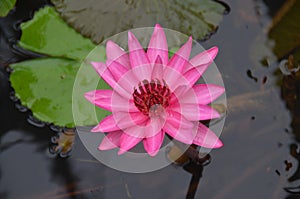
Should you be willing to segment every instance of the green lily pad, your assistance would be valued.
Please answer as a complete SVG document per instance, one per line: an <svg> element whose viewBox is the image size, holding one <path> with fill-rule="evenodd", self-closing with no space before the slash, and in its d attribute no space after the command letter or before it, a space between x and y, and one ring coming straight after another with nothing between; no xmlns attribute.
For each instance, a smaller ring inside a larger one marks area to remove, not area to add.
<svg viewBox="0 0 300 199"><path fill-rule="evenodd" d="M73 118L70 112L72 109L72 86L74 82L74 77L80 65L77 61L52 58L45 58L43 59L37 59L18 63L11 65L13 72L10 77L11 82L17 97L21 99L23 105L31 109L35 117L45 122L55 123L56 125L69 127L73 126Z"/></svg>
<svg viewBox="0 0 300 199"><path fill-rule="evenodd" d="M0 17L5 17L9 12L12 8L14 8L16 1L17 0L1 0L0 3Z"/></svg>
<svg viewBox="0 0 300 199"><path fill-rule="evenodd" d="M22 34L19 44L21 47L32 51L50 56L57 57L61 57L73 59L80 60L84 59L95 46L88 38L84 38L73 29L68 26L60 17L53 7L47 6L35 13L34 18L27 22L21 24Z"/></svg>
<svg viewBox="0 0 300 199"><path fill-rule="evenodd" d="M80 67L80 63L72 60L57 58L41 58L22 62L11 65L13 72L10 77L11 84L15 90L17 97L21 99L22 105L30 108L34 116L42 121L52 123L59 126L74 127L75 125L73 118L72 103L73 87L76 75ZM89 71L89 78L81 82L82 86L77 89L81 89L75 93L79 95L74 99L76 99L81 108L85 110L81 115L82 120L78 120L78 125L93 125L97 123L99 119L105 117L109 112L99 109L100 108L95 109L94 105L89 102L83 97L84 93L96 89L92 85L93 82L99 82L99 76L94 72L92 67L86 65ZM100 82L99 87L103 89L109 87L104 83ZM101 118L97 118L93 115L94 109L98 111L97 115Z"/></svg>
<svg viewBox="0 0 300 199"><path fill-rule="evenodd" d="M215 31L221 20L226 10L223 4L216 1L208 0L126 0L116 0L112 1L106 0L90 0L86 1L78 0L52 0L57 10L65 20L79 32L84 35L90 38L96 43L100 43L103 39L123 31L134 28L143 27L153 27L157 22L165 28L173 29L192 36L196 39L203 39L208 35Z"/></svg>
<svg viewBox="0 0 300 199"><path fill-rule="evenodd" d="M295 62L300 62L300 33L299 35L300 29L300 17L299 13L300 7L300 1L290 0L285 3L274 18L272 25L269 31L269 38L275 41L275 45L273 51L280 61L282 58L287 58L290 54L294 55Z"/></svg>
<svg viewBox="0 0 300 199"><path fill-rule="evenodd" d="M53 7L45 7L36 12L34 18L30 21L26 22L21 25L23 35L22 36L19 45L28 50L31 50L43 54L48 57L29 60L10 65L13 70L10 77L11 84L15 91L16 95L21 101L22 105L30 108L34 116L40 120L45 122L52 123L59 126L74 127L73 110L85 110L80 112L80 116L76 121L76 126L94 125L105 116L109 114L109 112L96 107L84 98L84 93L98 88L105 89L110 88L97 74L89 63L91 61L105 61L105 48L101 46L96 47L90 40L83 37L67 25L58 15ZM76 78L78 70L85 71L82 77ZM73 87L75 82L77 82L77 86ZM80 61L87 57L84 62ZM91 54L88 53L93 49Z"/></svg>

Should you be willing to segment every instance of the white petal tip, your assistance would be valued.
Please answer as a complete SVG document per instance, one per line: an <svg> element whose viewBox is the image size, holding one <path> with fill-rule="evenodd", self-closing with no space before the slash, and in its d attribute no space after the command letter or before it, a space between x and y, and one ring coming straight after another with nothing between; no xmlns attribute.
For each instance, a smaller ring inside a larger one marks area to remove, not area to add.
<svg viewBox="0 0 300 199"><path fill-rule="evenodd" d="M93 66L99 63L100 62L96 62L92 61L89 63Z"/></svg>
<svg viewBox="0 0 300 199"><path fill-rule="evenodd" d="M211 119L216 119L221 117L220 113L217 111L213 109L210 116Z"/></svg>
<svg viewBox="0 0 300 199"><path fill-rule="evenodd" d="M98 125L91 129L91 132L104 132L100 130L102 129L100 128L99 125Z"/></svg>
<svg viewBox="0 0 300 199"><path fill-rule="evenodd" d="M213 149L215 149L223 147L223 144L221 140L219 139L218 139L214 141L214 144L213 141L207 141L207 140L203 143L204 142L199 143L198 141L194 142L193 143L201 147Z"/></svg>
<svg viewBox="0 0 300 199"><path fill-rule="evenodd" d="M156 156L159 151L159 150L152 152L148 152L149 156L153 157Z"/></svg>
<svg viewBox="0 0 300 199"><path fill-rule="evenodd" d="M159 24L157 24L156 23L155 28L161 28L163 27Z"/></svg>
<svg viewBox="0 0 300 199"><path fill-rule="evenodd" d="M94 97L95 96L94 91L89 91L91 92L86 92L84 95L84 96L88 101L92 102L92 100Z"/></svg>
<svg viewBox="0 0 300 199"><path fill-rule="evenodd" d="M112 143L108 143L104 144L102 143L98 146L98 150L102 151L105 150L110 150L118 147ZM107 142L109 142L108 140Z"/></svg>
<svg viewBox="0 0 300 199"><path fill-rule="evenodd" d="M215 59L216 55L217 57L218 51L219 51L217 46L215 46L206 51L210 54L212 60Z"/></svg>
<svg viewBox="0 0 300 199"><path fill-rule="evenodd" d="M219 148L223 147L223 145L222 141L218 140L212 148Z"/></svg>
<svg viewBox="0 0 300 199"><path fill-rule="evenodd" d="M134 39L135 39L135 37L133 33L129 31L128 32L128 40L130 41Z"/></svg>
<svg viewBox="0 0 300 199"><path fill-rule="evenodd" d="M225 94L225 88L220 86L215 87L217 88L215 91L215 95L217 95L217 97L221 96L224 92Z"/></svg>
<svg viewBox="0 0 300 199"><path fill-rule="evenodd" d="M100 145L99 147L98 145L98 150L102 151L105 150L109 150L104 146Z"/></svg>
<svg viewBox="0 0 300 199"><path fill-rule="evenodd" d="M113 41L109 40L108 40L106 44L106 46L107 48L112 47L116 45Z"/></svg>
<svg viewBox="0 0 300 199"><path fill-rule="evenodd" d="M122 155L126 152L128 151L124 150L121 149L118 151L118 155Z"/></svg>
<svg viewBox="0 0 300 199"><path fill-rule="evenodd" d="M103 150L101 146L98 146L98 150L102 151Z"/></svg>
<svg viewBox="0 0 300 199"><path fill-rule="evenodd" d="M97 68L102 65L105 65L105 63L101 62L91 61L90 63L92 66Z"/></svg>

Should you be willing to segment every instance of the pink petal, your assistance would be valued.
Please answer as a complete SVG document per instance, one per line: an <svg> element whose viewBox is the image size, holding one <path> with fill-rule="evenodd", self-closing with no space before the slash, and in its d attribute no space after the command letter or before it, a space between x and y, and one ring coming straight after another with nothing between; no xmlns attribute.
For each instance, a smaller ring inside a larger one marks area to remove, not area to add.
<svg viewBox="0 0 300 199"><path fill-rule="evenodd" d="M144 125L145 122L149 120L149 117L138 111L139 112L130 112L129 115L130 113L130 118L134 121L135 125ZM128 121L128 118L127 119Z"/></svg>
<svg viewBox="0 0 300 199"><path fill-rule="evenodd" d="M122 131L113 131L115 132L111 132L106 135L103 139L101 143L98 148L100 150L108 150L119 147L120 145L120 138L122 134Z"/></svg>
<svg viewBox="0 0 300 199"><path fill-rule="evenodd" d="M108 132L117 131L121 129L117 126L117 124L113 115L110 115L108 116L102 120L99 124L92 129L91 132Z"/></svg>
<svg viewBox="0 0 300 199"><path fill-rule="evenodd" d="M166 122L166 123L163 129L165 132L175 139L186 144L192 144L195 134L195 128L190 128L192 129L186 128L181 128L177 126L175 126L170 123Z"/></svg>
<svg viewBox="0 0 300 199"><path fill-rule="evenodd" d="M197 123L198 122L193 122L188 120L182 115L179 113L169 110L168 111L168 115L167 120L164 127L163 126L164 131L177 140L187 144L191 144L194 137L196 133L196 127L195 123Z"/></svg>
<svg viewBox="0 0 300 199"><path fill-rule="evenodd" d="M164 137L164 133L163 131L159 131L156 135L152 137L146 138L143 140L144 147L147 152L150 156L155 156L158 152L162 144Z"/></svg>
<svg viewBox="0 0 300 199"><path fill-rule="evenodd" d="M145 126L144 135L144 136L148 138L148 137L152 137L153 136L162 129L165 124L166 120L166 115L162 115L164 116L156 117L150 117L150 121L148 125Z"/></svg>
<svg viewBox="0 0 300 199"><path fill-rule="evenodd" d="M129 70L122 65L115 61L109 60L107 60L106 63L107 66L113 76L116 81L117 83L121 77L122 78L127 72Z"/></svg>
<svg viewBox="0 0 300 199"><path fill-rule="evenodd" d="M168 114L166 122L174 127L178 128L178 130L182 128L187 129L192 129L194 127L194 123L188 120L181 114L177 112L170 110L168 110Z"/></svg>
<svg viewBox="0 0 300 199"><path fill-rule="evenodd" d="M162 60L160 56L157 56L157 57L153 66L152 72L151 79L160 79L158 80L162 79L163 75L163 69Z"/></svg>
<svg viewBox="0 0 300 199"><path fill-rule="evenodd" d="M190 103L205 104L205 105L210 103L216 99L224 93L225 89L222 87L217 85L209 84L197 84L193 86L194 87L187 92L186 92L184 96L180 98L180 103Z"/></svg>
<svg viewBox="0 0 300 199"><path fill-rule="evenodd" d="M207 69L208 65L201 65L199 66L198 66L189 70L183 74L185 80L186 79L189 83L189 85L193 86L200 78L205 71Z"/></svg>
<svg viewBox="0 0 300 199"><path fill-rule="evenodd" d="M116 82L113 76L109 70L108 69L106 65L106 64L99 62L91 62L91 64L99 75L100 76L101 76L103 80L113 88L116 84Z"/></svg>
<svg viewBox="0 0 300 199"><path fill-rule="evenodd" d="M102 76L103 73L107 68L106 64L101 62L90 62L90 63L99 75Z"/></svg>
<svg viewBox="0 0 300 199"><path fill-rule="evenodd" d="M145 127L143 126L136 125L129 127L123 130L124 132L124 134L126 134L132 137L138 138L142 139L145 138Z"/></svg>
<svg viewBox="0 0 300 199"><path fill-rule="evenodd" d="M135 77L138 81L136 82L138 82L135 86L140 82L142 82L144 80L150 80L151 78L152 70L152 66L149 64L145 64L147 65L142 65L138 67L133 68L132 71Z"/></svg>
<svg viewBox="0 0 300 199"><path fill-rule="evenodd" d="M180 73L174 69L170 67L165 67L163 77L164 81L165 80L171 91L172 93L178 87L183 85L186 86L191 87L193 86L188 84L190 84L188 80L184 78L184 76Z"/></svg>
<svg viewBox="0 0 300 199"><path fill-rule="evenodd" d="M148 117L143 114L139 112L117 112L104 118L97 126L92 129L92 132L110 132L114 131L121 130L132 133L133 137L134 135L138 136L138 130L135 128L139 128L138 125L145 125L148 119ZM141 133L141 137L144 137L144 133ZM134 128L132 131L130 131L131 127Z"/></svg>
<svg viewBox="0 0 300 199"><path fill-rule="evenodd" d="M215 134L215 133L211 131L211 130L201 123L199 121L199 127L198 125L197 133L193 141L194 144L207 148L219 148L223 146L223 144L220 140Z"/></svg>
<svg viewBox="0 0 300 199"><path fill-rule="evenodd" d="M156 24L155 28L149 43L147 51L147 55L151 63L155 63L156 60L158 56L160 56L162 61L162 64L165 65L168 63L168 46L167 41L163 28L158 24Z"/></svg>
<svg viewBox="0 0 300 199"><path fill-rule="evenodd" d="M109 111L112 112L116 112L125 111L126 113L133 112L138 112L138 110L135 105L133 101L122 96L112 90L94 90L96 91L91 91L84 94L85 98L92 103L99 107Z"/></svg>
<svg viewBox="0 0 300 199"><path fill-rule="evenodd" d="M143 138L134 137L129 135L125 133L124 132L121 136L120 141L120 149L118 153L120 155L124 153L132 148L140 142Z"/></svg>
<svg viewBox="0 0 300 199"><path fill-rule="evenodd" d="M180 73L181 73L188 64L189 62L189 58L192 46L192 37L190 37L188 41L175 53L167 65L174 69Z"/></svg>
<svg viewBox="0 0 300 199"><path fill-rule="evenodd" d="M128 54L119 46L115 43L113 41L109 40L106 44L106 55L108 60L116 61L117 62L122 65L126 68L129 69L130 67L130 63Z"/></svg>
<svg viewBox="0 0 300 199"><path fill-rule="evenodd" d="M207 66L211 64L216 56L218 52L218 48L217 47L213 47L208 50L201 53L193 57L190 61L190 63L193 65L189 65L185 70L186 71L190 70L191 68L196 67L200 65L207 65Z"/></svg>
<svg viewBox="0 0 300 199"><path fill-rule="evenodd" d="M186 90L191 90L185 85L180 85L182 86L178 86L173 92L172 95L174 95L176 99L177 100L183 98L181 97L186 95L184 94L188 91Z"/></svg>
<svg viewBox="0 0 300 199"><path fill-rule="evenodd" d="M133 68L138 67L142 67L146 65L149 65L149 61L146 53L145 52L143 48L135 36L130 32L128 32L128 42L129 54L131 66ZM138 75L143 79L149 79L151 74L150 67L149 70L143 71L143 73Z"/></svg>
<svg viewBox="0 0 300 199"><path fill-rule="evenodd" d="M99 100L108 98L109 99L111 98L113 91L111 90L93 90L95 91L86 92L84 96L86 96L84 97L92 103L95 104L95 103L99 103Z"/></svg>
<svg viewBox="0 0 300 199"><path fill-rule="evenodd" d="M99 62L91 62L91 63L97 72L102 78L106 83L107 83L115 90L120 94L125 97L127 97L131 95L132 90L131 89L129 94L128 91L119 85L119 83L117 84L116 80L118 77L119 76L115 76L114 77L110 71L111 69L112 70L116 67L111 67L110 70L109 70L106 64Z"/></svg>
<svg viewBox="0 0 300 199"><path fill-rule="evenodd" d="M96 91L91 91L84 94L85 98L92 103L99 107L109 111L112 111L111 107L112 97L113 91L111 90L94 90Z"/></svg>
<svg viewBox="0 0 300 199"><path fill-rule="evenodd" d="M114 117L118 127L123 130L127 129L127 128L139 125L145 125L146 123L149 119L149 117L138 111L139 112L122 112L114 113Z"/></svg>
<svg viewBox="0 0 300 199"><path fill-rule="evenodd" d="M165 116L161 116L163 117L149 117L144 120L141 116L141 119L134 119L132 120L138 122L136 123L130 127L122 129L124 132L125 133L133 137L140 138L146 138L151 137L155 135L162 129L165 124L166 119ZM118 124L119 126L119 122L118 120ZM122 127L121 124L120 127Z"/></svg>
<svg viewBox="0 0 300 199"><path fill-rule="evenodd" d="M112 108L111 108L113 113L120 112L127 112L125 113L134 112L139 112L139 111L135 105L133 100L131 98L127 98L118 94L117 92L114 92L112 96L112 100L111 105L112 103ZM132 97L131 95L130 97Z"/></svg>
<svg viewBox="0 0 300 199"><path fill-rule="evenodd" d="M113 87L114 90L122 96L127 99L130 99L132 96L133 91L134 93L134 88L137 86L140 81L136 78L132 71L129 71L119 79L118 83Z"/></svg>
<svg viewBox="0 0 300 199"><path fill-rule="evenodd" d="M173 104L178 104L180 99L184 98L186 93L190 90L192 89L188 86L184 85L181 85L179 86L175 89L171 95L171 96L169 100L169 104L172 108Z"/></svg>
<svg viewBox="0 0 300 199"><path fill-rule="evenodd" d="M209 106L200 104L190 104L181 103L177 104L172 104L170 107L170 109L177 112L182 114L186 119L191 121L206 120L217 118L221 117L220 116L218 112Z"/></svg>

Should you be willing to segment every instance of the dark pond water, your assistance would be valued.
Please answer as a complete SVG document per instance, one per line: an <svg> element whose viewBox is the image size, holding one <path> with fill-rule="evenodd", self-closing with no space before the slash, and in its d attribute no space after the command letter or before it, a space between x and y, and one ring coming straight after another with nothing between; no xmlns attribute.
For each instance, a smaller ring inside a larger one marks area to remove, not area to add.
<svg viewBox="0 0 300 199"><path fill-rule="evenodd" d="M12 90L8 80L9 75L5 68L10 63L29 58L33 56L27 52L19 50L12 46L20 35L16 24L31 17L34 10L48 2L45 1L23 1L17 2L17 8L5 18L0 18L0 97L0 199L31 198L55 199L62 198L185 198L193 198L193 188L188 192L191 181L200 178L199 186L195 190L195 198L213 199L294 198L300 198L300 168L298 162L300 156L298 152L299 142L298 101L294 99L291 106L287 107L286 90L290 89L291 93L299 93L296 80L289 81L292 77L286 76L282 82L283 76L278 70L279 63L272 61L272 49L265 44L268 40L268 29L273 17L281 7L284 1L273 1L249 0L245 1L233 0L226 1L232 10L225 16L217 32L208 40L201 43L205 48L216 45L220 48L220 53L215 61L221 71L227 91L228 103L228 113L224 130L221 136L225 147L211 152L212 162L205 167L190 165L183 167L172 165L158 171L144 174L128 174L111 169L95 161L82 144L80 140L76 138L75 143L71 156L65 159L52 157L48 152L51 137L56 134L48 127L39 128L28 123L29 112L22 112L15 103L10 99ZM283 85L290 85L288 89Z"/></svg>

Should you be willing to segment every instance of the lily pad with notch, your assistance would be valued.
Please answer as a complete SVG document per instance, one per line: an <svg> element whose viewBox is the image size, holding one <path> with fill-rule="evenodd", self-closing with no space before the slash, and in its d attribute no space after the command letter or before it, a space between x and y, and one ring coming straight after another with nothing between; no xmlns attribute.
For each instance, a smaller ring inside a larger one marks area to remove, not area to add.
<svg viewBox="0 0 300 199"><path fill-rule="evenodd" d="M85 112L81 114L81 119L76 125L80 125L84 126L97 124L98 120L105 117L109 112L95 107L91 104L83 97L85 92L96 89L90 82L98 82L98 88L105 89L110 88L94 71L88 61L105 61L105 47L99 46L94 50L96 46L88 39L83 37L63 21L53 7L47 6L36 12L33 19L21 25L22 35L19 45L28 50L45 55L43 58L38 58L17 63L10 65L13 70L10 77L11 84L15 91L16 95L21 101L22 105L28 107L36 118L44 122L51 123L55 125L70 128L75 126L72 112L72 100L75 100ZM77 71L81 68L85 68L85 74L89 79L83 78L76 79ZM79 81L80 87L74 89L78 89L75 97L73 93L74 80ZM87 56L91 50L97 54ZM90 59L82 62L87 57Z"/></svg>
<svg viewBox="0 0 300 199"><path fill-rule="evenodd" d="M96 43L101 43L105 38L129 29L143 27L153 27L154 24L159 23L165 28L173 29L186 34L191 35L196 39L201 40L217 30L217 28L222 19L224 13L226 13L228 6L224 3L211 0L148 0L116 0L112 1L106 0L89 0L85 1L79 0L52 0L52 2L65 21L72 26L83 35L89 37Z"/></svg>

